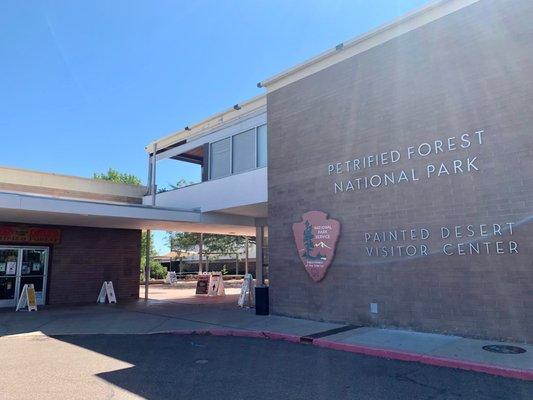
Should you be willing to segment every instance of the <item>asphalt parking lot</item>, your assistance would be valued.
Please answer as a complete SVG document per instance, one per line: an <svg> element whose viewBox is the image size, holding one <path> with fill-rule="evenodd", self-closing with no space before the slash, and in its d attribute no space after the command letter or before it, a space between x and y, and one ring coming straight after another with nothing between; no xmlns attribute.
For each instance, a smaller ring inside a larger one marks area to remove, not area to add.
<svg viewBox="0 0 533 400"><path fill-rule="evenodd" d="M529 382L492 376L484 374L366 356L280 341L236 337L186 336L167 334L139 335L80 335L50 336L33 334L5 337L0 340L0 363L3 367L0 377L0 399L149 399L377 399L514 399L533 399L533 382Z"/></svg>

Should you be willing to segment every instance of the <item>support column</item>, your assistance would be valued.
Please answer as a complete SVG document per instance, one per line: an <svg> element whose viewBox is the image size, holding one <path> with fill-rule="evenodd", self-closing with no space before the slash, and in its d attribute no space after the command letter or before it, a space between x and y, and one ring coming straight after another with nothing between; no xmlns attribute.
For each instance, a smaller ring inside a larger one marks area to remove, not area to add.
<svg viewBox="0 0 533 400"><path fill-rule="evenodd" d="M256 229L256 285L264 285L263 272L263 232L264 234L263 226L257 226Z"/></svg>
<svg viewBox="0 0 533 400"><path fill-rule="evenodd" d="M147 190L146 195L151 195L152 183L152 156L150 155L148 155L148 165L147 184Z"/></svg>
<svg viewBox="0 0 533 400"><path fill-rule="evenodd" d="M145 259L144 282L145 286L144 295L145 300L148 300L149 292L150 269L150 248L151 248L150 244L151 240L151 231L147 229L146 234L146 238Z"/></svg>
<svg viewBox="0 0 533 400"><path fill-rule="evenodd" d="M202 272L203 254L203 233L200 233L199 242L199 255L198 268L199 266L198 274L201 274Z"/></svg>
<svg viewBox="0 0 533 400"><path fill-rule="evenodd" d="M236 257L236 270L235 275L239 275L239 257L238 253L235 253Z"/></svg>
<svg viewBox="0 0 533 400"><path fill-rule="evenodd" d="M154 143L151 170L151 175L150 190L152 197L152 206L155 206L156 202L156 172L157 150L157 143Z"/></svg>
<svg viewBox="0 0 533 400"><path fill-rule="evenodd" d="M249 239L247 236L245 239L245 274L246 276L249 272Z"/></svg>

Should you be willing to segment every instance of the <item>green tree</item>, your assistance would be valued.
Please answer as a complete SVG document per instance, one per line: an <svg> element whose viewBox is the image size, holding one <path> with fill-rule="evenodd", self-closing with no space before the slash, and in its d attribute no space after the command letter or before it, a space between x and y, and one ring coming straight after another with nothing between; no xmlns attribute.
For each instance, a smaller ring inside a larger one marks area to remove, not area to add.
<svg viewBox="0 0 533 400"><path fill-rule="evenodd" d="M241 236L210 234L203 234L203 249L204 253L214 253L233 254L240 250L245 245L245 238ZM199 245L200 235L199 233L178 232L168 232L169 238L169 242L171 250L180 253L197 250Z"/></svg>
<svg viewBox="0 0 533 400"><path fill-rule="evenodd" d="M110 167L106 173L93 173L93 179L111 181L113 182L133 185L141 185L141 180L134 175L126 173L122 173Z"/></svg>
<svg viewBox="0 0 533 400"><path fill-rule="evenodd" d="M200 237L200 233L180 232L167 232L170 249L178 253L178 256L181 256L181 254L196 250L196 248L199 243Z"/></svg>
<svg viewBox="0 0 533 400"><path fill-rule="evenodd" d="M165 187L159 188L157 189L157 193L161 193L181 188L196 183L192 181L188 181L184 179L180 179L175 183L177 184L169 184L170 188Z"/></svg>
<svg viewBox="0 0 533 400"><path fill-rule="evenodd" d="M161 263L151 258L157 255L154 245L153 235L154 234L150 233L150 250L149 248L150 256L150 278L158 279L162 279L166 277L167 269L161 265ZM144 281L144 271L146 260L146 248L147 240L148 236L146 231L143 231L141 237L141 252L140 269L141 281Z"/></svg>
<svg viewBox="0 0 533 400"><path fill-rule="evenodd" d="M162 279L166 277L168 271L167 270L161 263L156 260L150 259L150 278L153 279ZM140 269L140 282L144 282L145 279L144 272L145 263L143 259L141 262Z"/></svg>
<svg viewBox="0 0 533 400"><path fill-rule="evenodd" d="M195 183L196 182L190 181L188 181L184 179L179 179L176 183L175 185L171 184L169 185L173 188L171 189L176 189L191 185Z"/></svg>
<svg viewBox="0 0 533 400"><path fill-rule="evenodd" d="M146 256L147 232L143 230L141 237L141 256L142 260L144 260ZM150 237L150 257L156 256L157 254L156 250L155 250L153 238L153 234L151 232Z"/></svg>
<svg viewBox="0 0 533 400"><path fill-rule="evenodd" d="M204 247L206 248L206 252L213 253L218 253L231 254L235 253L241 249L244 245L245 241L244 237L240 236L225 235L209 234L204 234Z"/></svg>

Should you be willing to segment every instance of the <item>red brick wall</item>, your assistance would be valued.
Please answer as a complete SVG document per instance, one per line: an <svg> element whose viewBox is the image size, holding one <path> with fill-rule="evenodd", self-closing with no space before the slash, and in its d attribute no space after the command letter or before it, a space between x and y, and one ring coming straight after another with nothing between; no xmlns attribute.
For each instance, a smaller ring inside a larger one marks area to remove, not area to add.
<svg viewBox="0 0 533 400"><path fill-rule="evenodd" d="M50 261L48 271L48 284L47 305L95 303L100 289L104 280L111 280L114 286L118 302L138 299L139 287L140 245L141 230L92 228L67 226L53 226L61 230L61 242L50 247ZM14 226L19 224L0 222L0 225ZM24 226L38 226L26 224Z"/></svg>

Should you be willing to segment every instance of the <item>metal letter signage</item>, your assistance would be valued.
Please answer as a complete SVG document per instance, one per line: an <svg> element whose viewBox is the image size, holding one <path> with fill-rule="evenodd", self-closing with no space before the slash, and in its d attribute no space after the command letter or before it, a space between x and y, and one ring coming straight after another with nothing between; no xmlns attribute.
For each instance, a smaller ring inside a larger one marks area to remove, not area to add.
<svg viewBox="0 0 533 400"><path fill-rule="evenodd" d="M325 277L327 270L331 263L334 257L336 244L340 233L340 222L336 220L327 218L327 214L321 211L310 211L302 215L302 221L293 224L293 231L298 254L306 270L310 276L315 282L319 282Z"/></svg>

